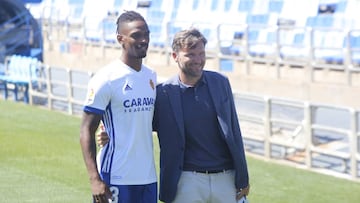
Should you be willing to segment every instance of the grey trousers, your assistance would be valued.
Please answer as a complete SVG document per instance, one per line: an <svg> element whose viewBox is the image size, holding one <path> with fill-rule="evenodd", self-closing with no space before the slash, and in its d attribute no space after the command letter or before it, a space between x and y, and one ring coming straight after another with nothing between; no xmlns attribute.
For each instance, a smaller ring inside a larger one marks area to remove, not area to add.
<svg viewBox="0 0 360 203"><path fill-rule="evenodd" d="M236 194L235 181L234 179L235 175L233 170L228 170L223 172L212 174L207 174L194 172L184 171L182 173L178 185L178 187L175 199L173 203L231 203L236 203Z"/></svg>

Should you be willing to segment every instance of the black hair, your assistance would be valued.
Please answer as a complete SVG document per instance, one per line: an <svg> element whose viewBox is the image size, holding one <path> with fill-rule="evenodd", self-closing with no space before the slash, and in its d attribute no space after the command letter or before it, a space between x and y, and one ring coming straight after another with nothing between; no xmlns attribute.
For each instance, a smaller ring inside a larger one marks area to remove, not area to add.
<svg viewBox="0 0 360 203"><path fill-rule="evenodd" d="M118 18L116 23L117 25L117 33L120 33L121 25L122 24L125 22L139 21L143 21L146 22L143 16L137 12L133 11L125 11L125 12L121 14Z"/></svg>

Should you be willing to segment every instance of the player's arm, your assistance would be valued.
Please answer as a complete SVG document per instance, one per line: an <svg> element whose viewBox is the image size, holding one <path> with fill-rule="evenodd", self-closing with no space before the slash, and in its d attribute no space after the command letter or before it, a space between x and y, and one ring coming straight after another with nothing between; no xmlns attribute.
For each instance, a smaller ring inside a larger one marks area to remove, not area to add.
<svg viewBox="0 0 360 203"><path fill-rule="evenodd" d="M97 169L96 160L96 152L95 133L99 125L101 119L101 115L94 114L92 113L84 112L82 118L80 133L80 143L84 160L88 173L90 181L92 193L97 203L98 202L108 202L108 199L111 198L111 193L109 189L106 185L101 179Z"/></svg>

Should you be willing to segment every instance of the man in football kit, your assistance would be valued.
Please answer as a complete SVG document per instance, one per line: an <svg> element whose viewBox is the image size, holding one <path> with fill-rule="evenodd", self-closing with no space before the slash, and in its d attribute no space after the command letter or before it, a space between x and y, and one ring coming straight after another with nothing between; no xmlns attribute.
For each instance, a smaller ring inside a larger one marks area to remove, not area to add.
<svg viewBox="0 0 360 203"><path fill-rule="evenodd" d="M149 31L147 23L139 13L132 11L127 11L120 15L117 21L117 40L122 47L121 57L99 70L89 82L87 98L85 102L80 133L80 143L91 186L93 201L99 203L106 202L157 203L157 179L153 153L152 130L152 122L156 92L156 73L143 64L142 60L146 55L149 42ZM98 157L96 153L95 134L101 120L109 137L109 143L99 150Z"/></svg>

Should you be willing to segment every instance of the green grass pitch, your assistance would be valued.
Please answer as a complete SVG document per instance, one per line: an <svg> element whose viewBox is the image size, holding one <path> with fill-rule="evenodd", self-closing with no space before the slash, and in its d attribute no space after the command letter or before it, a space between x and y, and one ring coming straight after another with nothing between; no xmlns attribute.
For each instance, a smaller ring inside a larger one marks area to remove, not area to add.
<svg viewBox="0 0 360 203"><path fill-rule="evenodd" d="M9 101L0 100L0 203L22 203L26 202L43 203L86 203L91 202L90 188L79 145L79 134L80 118L35 107ZM262 161L248 156L248 161L251 184L251 192L249 199L251 203L339 203L355 203L360 201L360 183L354 182L290 167ZM158 144L154 135L156 160L158 165Z"/></svg>

